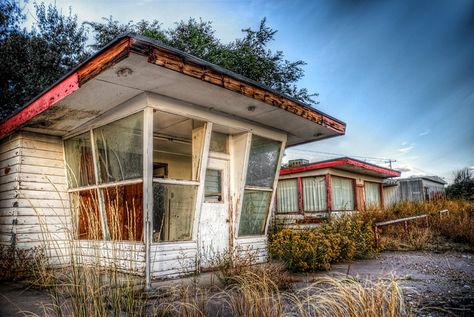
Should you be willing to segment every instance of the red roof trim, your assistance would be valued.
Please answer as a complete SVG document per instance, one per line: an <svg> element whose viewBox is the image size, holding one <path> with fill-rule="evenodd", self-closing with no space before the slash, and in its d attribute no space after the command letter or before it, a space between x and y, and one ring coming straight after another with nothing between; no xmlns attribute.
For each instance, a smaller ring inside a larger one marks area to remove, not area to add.
<svg viewBox="0 0 474 317"><path fill-rule="evenodd" d="M375 172L379 173L384 174L391 177L398 177L401 173L397 171L369 164L348 158L337 159L337 160L321 162L300 166L288 168L282 168L280 171L280 176L308 171L316 170L319 169L335 167L343 165L350 165L358 167Z"/></svg>
<svg viewBox="0 0 474 317"><path fill-rule="evenodd" d="M77 71L56 85L45 93L40 97L16 114L8 119L0 125L0 138L5 136L29 120L45 110L60 100L71 94L79 88L79 81Z"/></svg>

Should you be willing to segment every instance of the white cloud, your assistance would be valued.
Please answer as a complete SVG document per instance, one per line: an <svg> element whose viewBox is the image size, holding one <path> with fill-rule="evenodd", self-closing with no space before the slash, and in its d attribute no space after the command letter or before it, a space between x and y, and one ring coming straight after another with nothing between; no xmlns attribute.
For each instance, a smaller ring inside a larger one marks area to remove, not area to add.
<svg viewBox="0 0 474 317"><path fill-rule="evenodd" d="M423 136L429 135L428 134L432 131L429 129L426 130L420 133L419 134L420 137Z"/></svg>
<svg viewBox="0 0 474 317"><path fill-rule="evenodd" d="M398 151L403 153L407 153L413 149L414 147L415 146L411 145L410 146L398 149Z"/></svg>

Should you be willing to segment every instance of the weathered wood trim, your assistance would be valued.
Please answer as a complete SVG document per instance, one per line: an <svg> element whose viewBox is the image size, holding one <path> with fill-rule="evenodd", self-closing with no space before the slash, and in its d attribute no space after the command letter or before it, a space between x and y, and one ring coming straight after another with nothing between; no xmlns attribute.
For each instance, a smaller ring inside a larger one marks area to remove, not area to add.
<svg viewBox="0 0 474 317"><path fill-rule="evenodd" d="M332 187L331 176L330 174L326 174L325 177L326 192L327 198L327 208L328 212L331 212L332 208Z"/></svg>
<svg viewBox="0 0 474 317"><path fill-rule="evenodd" d="M32 102L26 107L5 121L0 126L0 138L4 137L26 122L42 112L60 100L71 94L79 88L79 81L77 73L74 73L57 84L52 88L46 91L43 95Z"/></svg>
<svg viewBox="0 0 474 317"><path fill-rule="evenodd" d="M272 106L288 111L336 132L340 134L345 134L345 125L314 110L299 104L292 100L288 99L256 86L242 81L208 68L204 67L178 56L174 53L163 48L154 47L147 60L151 63L166 68L209 83L260 101Z"/></svg>
<svg viewBox="0 0 474 317"><path fill-rule="evenodd" d="M78 81L81 86L86 82L97 75L104 70L117 63L124 58L128 57L130 45L130 38L126 37L100 54L95 57L85 64L80 67L77 71Z"/></svg>

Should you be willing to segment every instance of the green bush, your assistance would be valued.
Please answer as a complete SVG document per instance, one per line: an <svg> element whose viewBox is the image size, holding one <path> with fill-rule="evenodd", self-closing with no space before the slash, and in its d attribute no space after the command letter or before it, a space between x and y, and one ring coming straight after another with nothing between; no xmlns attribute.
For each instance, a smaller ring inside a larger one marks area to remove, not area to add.
<svg viewBox="0 0 474 317"><path fill-rule="evenodd" d="M285 262L289 270L296 272L304 272L330 269L331 263L346 261L350 261L356 259L368 258L376 253L374 246L374 238L370 223L365 223L352 217L344 217L315 229L298 230L292 229L284 229L273 235L269 244L269 250L271 255Z"/></svg>

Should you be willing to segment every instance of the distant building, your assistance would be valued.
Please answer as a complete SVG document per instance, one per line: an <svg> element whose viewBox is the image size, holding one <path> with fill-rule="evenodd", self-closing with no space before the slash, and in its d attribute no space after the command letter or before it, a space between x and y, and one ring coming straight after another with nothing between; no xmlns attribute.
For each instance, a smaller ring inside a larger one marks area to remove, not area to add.
<svg viewBox="0 0 474 317"><path fill-rule="evenodd" d="M295 167L304 165L309 164L309 160L305 159L296 159L294 160L289 160L287 168L288 167Z"/></svg>
<svg viewBox="0 0 474 317"><path fill-rule="evenodd" d="M331 214L384 206L384 179L400 176L400 172L347 157L340 158L292 167L281 168L277 191L276 206L274 210L274 224L287 227L296 226L308 226L320 222Z"/></svg>
<svg viewBox="0 0 474 317"><path fill-rule="evenodd" d="M412 177L386 181L384 184L384 199L387 206L400 201L423 201L434 200L442 198L445 198L445 186L447 183L441 178L437 176L421 176L419 177Z"/></svg>

